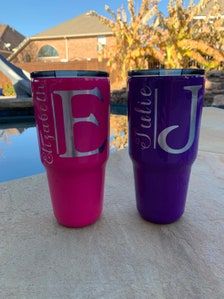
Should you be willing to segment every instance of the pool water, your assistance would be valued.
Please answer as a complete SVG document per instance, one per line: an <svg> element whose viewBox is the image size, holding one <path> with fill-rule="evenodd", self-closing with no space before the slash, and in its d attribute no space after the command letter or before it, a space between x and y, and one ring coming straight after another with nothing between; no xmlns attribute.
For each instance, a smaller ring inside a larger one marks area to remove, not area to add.
<svg viewBox="0 0 224 299"><path fill-rule="evenodd" d="M0 126L0 182L6 181L22 177L24 177L44 172L44 168L40 162L38 145L36 129L34 124L17 124L9 128Z"/></svg>
<svg viewBox="0 0 224 299"><path fill-rule="evenodd" d="M0 182L2 182L24 177L33 175L45 172L45 170L40 160L38 142L36 128L34 123L30 122L31 123L22 123L0 124ZM118 120L123 117L112 116L111 121L110 152L114 152L119 149L124 147L123 140L123 128L127 125L119 124ZM118 128L114 129L118 124Z"/></svg>

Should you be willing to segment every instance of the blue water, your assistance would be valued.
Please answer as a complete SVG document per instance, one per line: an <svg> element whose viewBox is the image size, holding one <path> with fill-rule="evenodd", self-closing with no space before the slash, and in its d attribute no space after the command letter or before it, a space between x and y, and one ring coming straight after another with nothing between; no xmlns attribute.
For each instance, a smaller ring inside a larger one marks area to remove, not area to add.
<svg viewBox="0 0 224 299"><path fill-rule="evenodd" d="M2 182L24 177L33 175L44 172L44 168L41 163L39 155L39 151L36 128L32 123L28 123L24 124L11 124L10 127L6 125L0 125L0 182ZM112 152L116 151L116 149L111 147L110 151ZM113 140L114 136L110 136L110 140Z"/></svg>
<svg viewBox="0 0 224 299"><path fill-rule="evenodd" d="M28 176L44 172L44 168L40 162L36 128L33 126L27 128L27 125L16 125L11 128L2 128L0 125L0 182L6 181L14 179Z"/></svg>

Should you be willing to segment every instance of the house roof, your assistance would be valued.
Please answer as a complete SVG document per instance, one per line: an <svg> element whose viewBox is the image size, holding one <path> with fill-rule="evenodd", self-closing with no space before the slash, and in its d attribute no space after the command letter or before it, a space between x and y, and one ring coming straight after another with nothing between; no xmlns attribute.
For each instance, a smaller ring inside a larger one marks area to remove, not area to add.
<svg viewBox="0 0 224 299"><path fill-rule="evenodd" d="M96 16L92 16L88 12L65 22L58 25L42 32L29 38L24 39L18 46L16 51L9 56L8 59L10 61L16 57L31 41L35 40L54 39L68 37L86 37L90 36L109 35L113 34L111 30L108 26L102 24Z"/></svg>
<svg viewBox="0 0 224 299"><path fill-rule="evenodd" d="M8 25L4 24L0 24L0 54L4 56L4 57L8 57L11 53L12 54L14 48L18 46L24 39L25 37L20 33Z"/></svg>
<svg viewBox="0 0 224 299"><path fill-rule="evenodd" d="M49 36L53 37L62 36L86 36L97 35L106 33L107 34L112 34L112 33L111 29L107 26L102 24L96 16L93 16L88 13L86 13L79 16L60 24L59 25L42 32L32 37L32 39L39 38L49 37Z"/></svg>
<svg viewBox="0 0 224 299"><path fill-rule="evenodd" d="M209 1L208 4L206 4L204 8L201 12L200 15L205 16L209 15L210 14L211 14L212 9L214 6L215 5L215 1ZM221 10L221 14L224 15L224 0L218 0L216 1L219 6Z"/></svg>

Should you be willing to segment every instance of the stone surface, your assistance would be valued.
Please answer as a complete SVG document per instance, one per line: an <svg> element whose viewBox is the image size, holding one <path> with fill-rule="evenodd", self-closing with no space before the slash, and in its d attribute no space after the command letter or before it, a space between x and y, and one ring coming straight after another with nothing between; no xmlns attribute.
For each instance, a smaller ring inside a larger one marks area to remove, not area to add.
<svg viewBox="0 0 224 299"><path fill-rule="evenodd" d="M224 107L224 91L223 94L215 95L214 97L213 106L220 106Z"/></svg>
<svg viewBox="0 0 224 299"><path fill-rule="evenodd" d="M220 70L214 70L207 72L206 76L211 79L216 78L224 78L224 71Z"/></svg>
<svg viewBox="0 0 224 299"><path fill-rule="evenodd" d="M205 88L208 90L213 90L211 89L218 90L222 90L224 87L224 82L217 82L206 80L205 84Z"/></svg>
<svg viewBox="0 0 224 299"><path fill-rule="evenodd" d="M120 103L124 104L128 102L127 101L128 96L126 88L123 88L119 90L113 90L111 93L111 103L122 104Z"/></svg>
<svg viewBox="0 0 224 299"><path fill-rule="evenodd" d="M83 229L68 229L58 225L53 218L45 174L0 184L0 241L0 290L1 298L28 298L75 298L79 299L88 298L116 299L125 298L192 299L224 299L224 240L223 236L224 224L224 153L209 152L210 147L204 149L203 141L200 145L201 150L193 167L185 214L178 222L170 225L157 225L146 222L139 217L135 205L132 166L126 149L111 155L107 168L104 212L102 218L95 224ZM224 114L224 110L207 108L204 112L201 139L210 139L212 135L203 135L203 130L217 130ZM220 134L224 135L224 131L221 125ZM214 146L213 151L218 149Z"/></svg>
<svg viewBox="0 0 224 299"><path fill-rule="evenodd" d="M211 71L206 73L206 77L205 88L206 88L205 93L205 97L204 104L205 106L209 106L213 105L216 106L223 107L224 103L223 101L224 93L224 71Z"/></svg>
<svg viewBox="0 0 224 299"><path fill-rule="evenodd" d="M202 151L212 152L215 153L223 153L224 155L224 110L218 108L204 107L203 110L200 136L199 149Z"/></svg>

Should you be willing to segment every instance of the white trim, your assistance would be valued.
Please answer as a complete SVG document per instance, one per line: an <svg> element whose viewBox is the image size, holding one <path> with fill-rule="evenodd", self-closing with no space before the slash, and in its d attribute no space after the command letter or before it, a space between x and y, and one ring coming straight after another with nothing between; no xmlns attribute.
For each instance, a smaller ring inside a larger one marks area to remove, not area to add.
<svg viewBox="0 0 224 299"><path fill-rule="evenodd" d="M77 34L65 35L57 35L35 36L30 37L30 40L34 40L39 41L37 40L53 39L70 38L87 37L96 37L104 35L111 36L113 36L113 32L97 32L99 33L95 33L89 34L90 33L84 34Z"/></svg>

